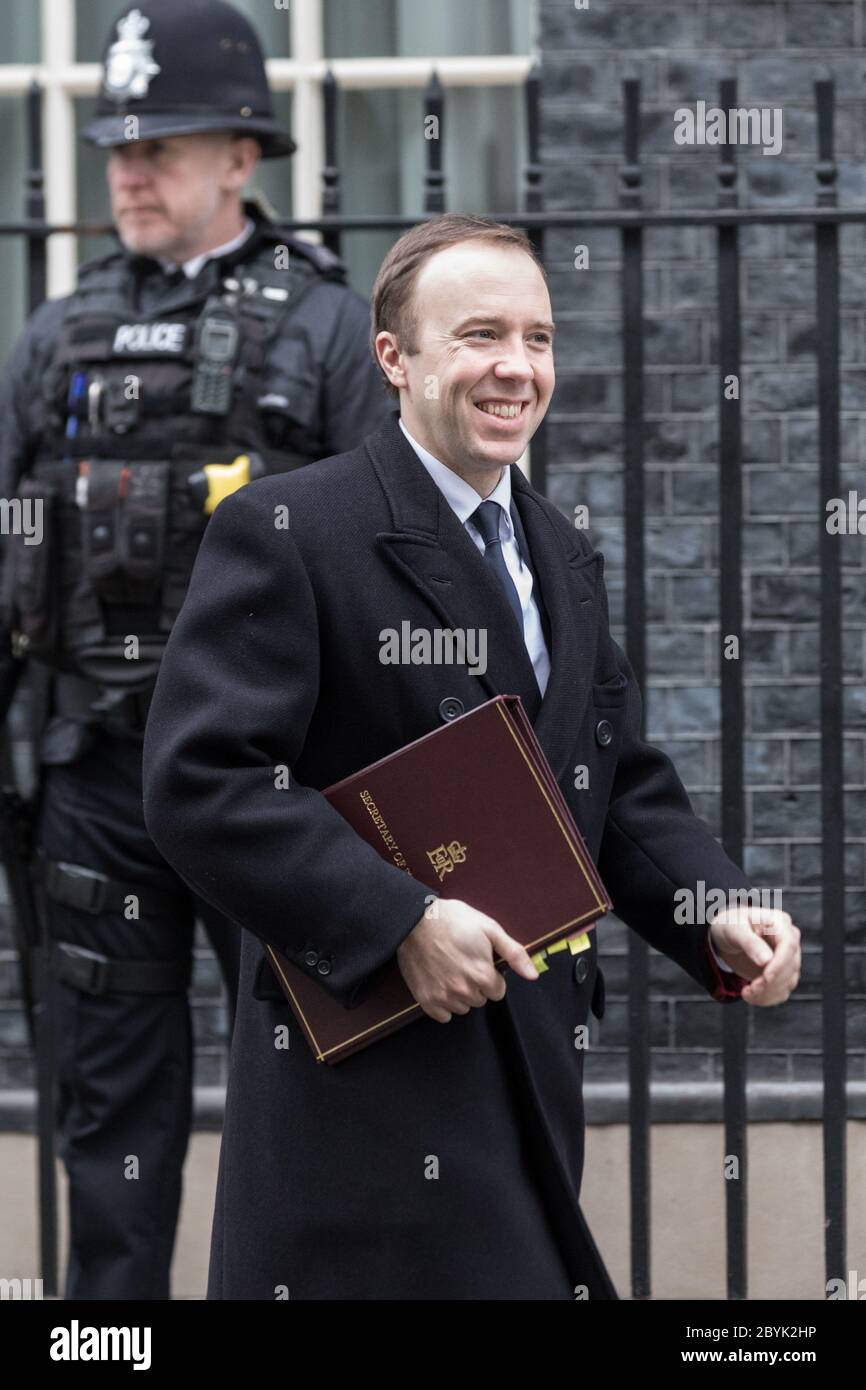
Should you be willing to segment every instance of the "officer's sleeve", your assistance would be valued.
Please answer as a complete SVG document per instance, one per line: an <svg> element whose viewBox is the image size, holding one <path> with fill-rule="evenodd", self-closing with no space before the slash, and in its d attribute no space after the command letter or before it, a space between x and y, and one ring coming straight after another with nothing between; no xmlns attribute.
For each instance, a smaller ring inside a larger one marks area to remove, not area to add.
<svg viewBox="0 0 866 1390"><path fill-rule="evenodd" d="M699 881L703 881L706 896L713 890L749 890L749 878L728 856L702 819L695 814L686 790L669 756L640 737L642 696L628 656L610 636L607 623L607 598L602 579L602 642L606 642L610 660L624 674L628 682L625 724L597 866L613 901L613 912L652 946L667 955L720 1003L737 998L745 981L734 972L722 973L712 955L707 922L681 923L674 918L682 898L675 899L675 893L687 888L700 903Z"/></svg>
<svg viewBox="0 0 866 1390"><path fill-rule="evenodd" d="M369 343L370 327L370 308L363 298L350 288L346 288L325 358L321 397L322 437L325 442L323 458L357 448L367 435L379 429L396 404L385 393L380 373L371 356Z"/></svg>
<svg viewBox="0 0 866 1390"><path fill-rule="evenodd" d="M19 480L29 465L33 446L32 431L27 408L40 384L42 369L40 347L44 345L47 334L47 323L57 312L53 302L45 305L32 316L16 343L0 379L0 497L10 499L15 496ZM24 663L12 655L9 631L0 618L0 723L4 720L13 698ZM0 534L0 574L5 565L8 536Z"/></svg>
<svg viewBox="0 0 866 1390"><path fill-rule="evenodd" d="M292 533L275 527L273 507L262 502L259 484L253 483L220 502L207 527L182 609L168 640L155 688L144 740L144 819L156 846L193 890L238 924L278 948L340 1001L349 1005L367 976L386 963L422 916L430 890L384 860L353 831L318 790L298 783L292 771L303 749L319 690L319 642L315 596ZM331 960L331 972L324 977L303 961L308 950Z"/></svg>
<svg viewBox="0 0 866 1390"><path fill-rule="evenodd" d="M30 316L8 359L0 379L0 489L4 498L14 495L20 477L28 467L34 451L41 422L38 417L38 408L44 375L54 347L58 331L67 309L67 298L45 300Z"/></svg>

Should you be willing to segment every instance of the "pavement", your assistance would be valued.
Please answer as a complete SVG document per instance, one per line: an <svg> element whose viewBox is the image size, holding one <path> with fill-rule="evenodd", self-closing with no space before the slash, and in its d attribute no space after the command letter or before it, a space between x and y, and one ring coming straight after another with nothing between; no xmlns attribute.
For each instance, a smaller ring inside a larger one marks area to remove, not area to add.
<svg viewBox="0 0 866 1390"><path fill-rule="evenodd" d="M749 1130L748 1274L750 1299L821 1299L825 1298L822 1133L818 1123L750 1124ZM718 1124L661 1124L653 1126L651 1140L652 1298L723 1300L726 1296L724 1220L723 1130ZM582 1208L622 1298L629 1298L628 1131L625 1125L588 1126ZM204 1299L220 1135L198 1131L191 1138L184 1175L184 1192L172 1274L172 1292L175 1299ZM4 1132L0 1138L0 1278L37 1277L36 1150L33 1136ZM847 1270L863 1281L862 1297L866 1298L866 1123L854 1120L848 1124L847 1186L848 1220ZM65 1250L65 1177L58 1163L61 1248Z"/></svg>

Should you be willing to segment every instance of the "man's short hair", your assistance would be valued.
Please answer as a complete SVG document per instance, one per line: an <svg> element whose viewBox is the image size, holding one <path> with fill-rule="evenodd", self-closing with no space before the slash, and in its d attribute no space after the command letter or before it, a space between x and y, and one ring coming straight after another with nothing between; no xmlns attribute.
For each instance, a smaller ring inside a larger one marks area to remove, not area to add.
<svg viewBox="0 0 866 1390"><path fill-rule="evenodd" d="M402 352L412 356L419 351L419 324L414 308L414 289L420 269L427 260L442 249L468 241L482 241L497 245L515 247L531 257L547 282L545 269L530 240L522 230L479 215L465 214L444 214L421 223L404 234L388 252L379 270L372 290L370 347L388 394L398 398L400 392L392 384L378 362L375 344L379 332L390 331L397 338Z"/></svg>

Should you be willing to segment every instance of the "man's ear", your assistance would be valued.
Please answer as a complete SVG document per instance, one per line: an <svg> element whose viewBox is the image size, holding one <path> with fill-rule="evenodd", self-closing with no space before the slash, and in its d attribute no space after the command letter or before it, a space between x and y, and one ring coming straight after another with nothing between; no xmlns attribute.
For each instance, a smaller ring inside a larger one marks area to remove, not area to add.
<svg viewBox="0 0 866 1390"><path fill-rule="evenodd" d="M397 389L406 385L406 376L405 369L400 361L401 351L396 334L388 330L381 330L376 337L374 345L380 368L385 373L391 386Z"/></svg>
<svg viewBox="0 0 866 1390"><path fill-rule="evenodd" d="M248 182L261 159L261 146L255 138L243 135L233 134L230 138L229 154L232 185L240 189Z"/></svg>

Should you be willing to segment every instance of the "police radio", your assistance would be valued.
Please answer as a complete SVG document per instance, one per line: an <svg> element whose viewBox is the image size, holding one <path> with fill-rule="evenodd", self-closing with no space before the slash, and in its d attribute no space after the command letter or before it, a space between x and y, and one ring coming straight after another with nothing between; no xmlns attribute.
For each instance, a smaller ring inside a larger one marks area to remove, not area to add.
<svg viewBox="0 0 866 1390"><path fill-rule="evenodd" d="M195 345L196 362L193 379L191 407L193 412L217 415L227 415L231 406L233 372L240 340L240 333L236 313L219 297L212 297L207 302L197 325Z"/></svg>

